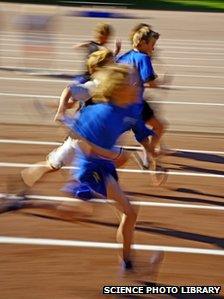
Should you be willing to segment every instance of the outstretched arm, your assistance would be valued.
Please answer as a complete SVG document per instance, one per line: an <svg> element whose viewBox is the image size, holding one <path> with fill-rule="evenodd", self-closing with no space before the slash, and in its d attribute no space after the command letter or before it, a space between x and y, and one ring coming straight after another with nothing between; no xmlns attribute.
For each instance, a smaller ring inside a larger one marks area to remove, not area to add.
<svg viewBox="0 0 224 299"><path fill-rule="evenodd" d="M92 143L87 140L81 136L76 132L73 130L74 131L70 131L70 136L75 139L79 148L87 155L94 155L99 156L106 159L114 161L114 162L117 167L123 165L130 157L130 153L122 148L123 147L114 147L110 150L103 148Z"/></svg>
<svg viewBox="0 0 224 299"><path fill-rule="evenodd" d="M78 49L87 48L89 44L89 42L83 42L85 43L81 43L73 45L73 49Z"/></svg>
<svg viewBox="0 0 224 299"><path fill-rule="evenodd" d="M72 108L74 104L76 101L85 102L91 98L91 94L92 90L94 90L96 82L92 81L87 81L86 83L82 84L80 84L74 83L65 88L62 93L60 99L57 112L54 119L56 121L60 120L64 117L66 110Z"/></svg>
<svg viewBox="0 0 224 299"><path fill-rule="evenodd" d="M69 100L72 96L72 95L70 87L66 87L62 92L62 93L60 97L58 108L56 114L54 118L54 121L59 121L64 117L65 111L69 108L70 108L69 106L71 102L69 104Z"/></svg>
<svg viewBox="0 0 224 299"><path fill-rule="evenodd" d="M165 89L169 89L169 86L167 85L171 84L172 80L173 79L171 75L165 74L164 75L162 78L158 78L158 77L153 80L149 81L145 83L145 87L156 88Z"/></svg>

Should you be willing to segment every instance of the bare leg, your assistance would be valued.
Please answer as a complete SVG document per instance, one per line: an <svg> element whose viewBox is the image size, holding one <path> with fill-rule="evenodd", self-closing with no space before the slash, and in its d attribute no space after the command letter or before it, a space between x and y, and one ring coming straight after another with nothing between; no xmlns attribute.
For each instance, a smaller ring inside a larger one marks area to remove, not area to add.
<svg viewBox="0 0 224 299"><path fill-rule="evenodd" d="M124 261L126 261L130 260L131 256L131 245L133 241L133 237L135 222L136 224L137 214L131 205L118 184L113 177L110 176L107 181L107 197L115 200L117 209L122 212L122 216L121 220L120 225L117 232L117 239L120 243L121 239L123 242L123 246L122 257Z"/></svg>
<svg viewBox="0 0 224 299"><path fill-rule="evenodd" d="M145 168L149 168L150 161L151 159L149 158L154 158L158 155L157 154L155 151L156 148L160 143L161 138L164 132L164 128L165 128L164 124L158 119L154 117L151 117L147 122L148 125L154 130L155 134L156 135L152 136L151 141L149 144L148 139L143 140L141 143L141 144L143 147L143 158L142 156L143 166Z"/></svg>
<svg viewBox="0 0 224 299"><path fill-rule="evenodd" d="M159 143L162 136L164 132L165 127L163 123L158 119L155 117L151 117L153 118L150 118L148 122L146 123L151 126L154 131L155 131L156 135L152 137L151 144L154 149Z"/></svg>
<svg viewBox="0 0 224 299"><path fill-rule="evenodd" d="M68 164L72 161L74 154L74 150L75 146L74 142L71 138L67 138L61 146L50 152L45 161L39 162L34 165L34 166L24 169L21 173L22 178L26 185L30 187L31 187L47 173L59 170L63 165Z"/></svg>
<svg viewBox="0 0 224 299"><path fill-rule="evenodd" d="M55 171L57 171L57 169L53 169L47 161L42 161L44 162L39 162L37 163L33 166L22 170L21 175L24 182L27 186L31 187L47 173Z"/></svg>

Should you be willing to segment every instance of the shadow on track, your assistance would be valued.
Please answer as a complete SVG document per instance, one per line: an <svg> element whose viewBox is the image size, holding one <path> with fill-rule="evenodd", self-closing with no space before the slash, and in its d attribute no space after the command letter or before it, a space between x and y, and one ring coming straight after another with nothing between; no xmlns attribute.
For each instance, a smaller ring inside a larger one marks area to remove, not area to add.
<svg viewBox="0 0 224 299"><path fill-rule="evenodd" d="M124 192L128 195L135 196L146 196L151 198L155 198L171 200L183 202L194 203L196 202L201 203L207 204L214 205L222 207L224 206L224 203L218 201L214 201L205 199L197 198L193 198L177 196L161 195L157 195L148 193L134 192ZM203 195L210 196L210 195L203 194ZM224 198L221 195L220 198ZM220 196L217 196L215 197L219 197ZM175 188L174 191L176 191ZM184 192L183 190L182 192ZM213 196L212 194L211 196Z"/></svg>
<svg viewBox="0 0 224 299"><path fill-rule="evenodd" d="M224 164L224 157L221 157L223 156L213 154L199 153L191 152L179 151L172 154L170 155L173 156L183 158L193 159L194 160L208 162L222 164Z"/></svg>
<svg viewBox="0 0 224 299"><path fill-rule="evenodd" d="M153 226L153 222L139 221L138 220L135 230L141 232L152 234L157 234L167 236L193 241L209 244L211 244L221 248L224 248L224 239L222 238L215 237L199 234L188 232L180 231L163 227L159 227ZM48 219L63 221L73 223L82 222L92 224L109 227L113 228L117 228L119 224L113 223L108 223L108 222L91 219L82 218L77 221L71 222L73 221L64 220L64 219L53 216L45 215L37 213L31 213L21 212L25 215L28 215L35 216L43 218Z"/></svg>

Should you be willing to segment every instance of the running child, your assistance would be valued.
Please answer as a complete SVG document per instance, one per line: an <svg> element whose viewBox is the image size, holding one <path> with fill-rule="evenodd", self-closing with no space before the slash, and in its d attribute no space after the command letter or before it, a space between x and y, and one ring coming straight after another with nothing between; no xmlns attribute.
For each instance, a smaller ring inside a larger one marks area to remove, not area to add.
<svg viewBox="0 0 224 299"><path fill-rule="evenodd" d="M155 32L151 30L149 25L143 24L139 24L134 30L131 35L133 48L129 51L121 55L117 60L118 63L123 63L131 65L137 70L138 76L138 83L140 87L140 90L138 95L140 103L137 109L140 116L155 132L157 136L152 140L152 145L154 149L154 155L156 154L155 151L156 146L158 145L164 131L164 124L158 119L150 105L145 101L143 96L144 92L144 86L147 85L152 88L159 88L164 82L158 79L157 75L154 71L151 60L151 56L154 49L156 43L159 38L159 33ZM145 151L144 164L145 168L149 168L149 158L147 152Z"/></svg>
<svg viewBox="0 0 224 299"><path fill-rule="evenodd" d="M46 160L37 163L32 167L24 169L21 173L22 179L26 186L31 187L47 173L50 172L59 170L62 166L66 165L70 165L74 154L74 150L76 146L76 142L72 138L68 137L61 146L54 150L48 155ZM84 84L79 84L73 83L67 87L63 91L59 102L59 106L57 112L55 116L55 120L60 120L64 115L67 109L72 107L75 101L80 101L84 107L93 103L91 95L99 82L100 78L93 78L93 80L89 81ZM109 65L113 63L113 56L111 50L103 49L105 50L98 51L92 54L88 60L88 69L93 75L95 71L104 65ZM142 144L150 153L151 147L148 137L142 139L142 132L147 131L146 127L135 125L135 121L133 121L132 128L134 129L135 133L136 140ZM133 105L130 109L134 110ZM153 135L152 139L155 137Z"/></svg>
<svg viewBox="0 0 224 299"><path fill-rule="evenodd" d="M113 33L113 29L111 25L102 22L97 25L95 29L95 40L88 41L75 45L74 44L74 48L82 48L86 49L87 53L87 58L94 52L106 47L106 45L108 42ZM121 43L118 41L116 41L115 45L114 56L116 56L120 51L121 47Z"/></svg>
<svg viewBox="0 0 224 299"><path fill-rule="evenodd" d="M85 51L86 55L85 60L88 60L91 54L99 50L106 49L107 49L107 44L109 40L113 33L113 29L112 26L106 23L101 22L96 26L95 31L95 39L93 40L87 41L73 46L74 49L80 49ZM75 81L80 83L84 83L89 80L90 80L90 74L88 70L88 68L83 75L78 75L74 77ZM116 56L120 52L121 46L121 42L116 40L115 44L115 48L112 55Z"/></svg>
<svg viewBox="0 0 224 299"><path fill-rule="evenodd" d="M79 139L78 143L79 147L75 156L74 165L78 165L79 169L74 170L72 179L70 183L66 185L65 190L72 196L81 200L88 201L94 198L109 198L114 200L117 209L122 215L117 233L117 239L123 243L123 247L121 257L124 270L129 270L133 267L132 263L131 246L133 242L134 229L137 217L137 213L120 187L115 166L115 161L119 159L127 159L127 153L121 149L114 148L117 140L123 132L131 128L134 122L138 123L140 128L145 126L141 119L136 120L133 111L130 107L134 104L137 98L138 88L133 82L133 74L127 67L120 65L116 66L108 66L96 73L95 78L100 81L95 90L95 96L101 103L86 107L80 114L78 118L69 119L65 118L65 122L72 131L73 138ZM58 211L68 211L73 208L65 204L48 203L23 200L1 208L6 211L15 209L30 208L49 208ZM143 139L151 133L146 131L142 137ZM73 207L75 217L76 210ZM140 130L141 134L145 131Z"/></svg>
<svg viewBox="0 0 224 299"><path fill-rule="evenodd" d="M50 172L59 170L66 165L70 165L72 161L74 153L74 150L76 146L76 142L72 138L68 137L63 143L62 145L50 152L47 156L45 161L41 161L37 163L32 167L26 168L21 172L22 179L25 184L25 190L27 187L32 187L38 181L46 174ZM60 98L58 108L54 120L59 121L63 118L67 109L71 109L76 103L80 103L80 108L93 104L92 98L92 94L97 84L97 80L94 79L81 84L74 82L66 87L62 92ZM87 62L87 68L90 74L93 74L96 70L104 65L109 64L113 61L113 54L109 49L104 49L91 54Z"/></svg>

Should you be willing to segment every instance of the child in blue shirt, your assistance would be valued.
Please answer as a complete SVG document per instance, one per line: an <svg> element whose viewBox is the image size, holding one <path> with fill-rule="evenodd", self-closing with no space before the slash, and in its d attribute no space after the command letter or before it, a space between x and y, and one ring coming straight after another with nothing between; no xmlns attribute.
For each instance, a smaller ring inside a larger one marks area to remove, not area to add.
<svg viewBox="0 0 224 299"><path fill-rule="evenodd" d="M130 73L125 66L117 65L113 66L108 66L97 73L96 76L100 78L100 82L95 91L96 98L100 99L101 103L90 106L81 111L79 117L70 121L66 119L65 121L74 134L74 137L79 139L85 145L83 150L79 150L73 163L80 168L73 171L73 181L66 186L65 190L77 198L88 200L92 198L100 197L109 198L114 200L119 211L123 214L118 231L118 239L123 241L123 246L122 259L125 268L131 268L131 247L137 214L119 186L115 165L115 161L128 153L120 151L118 153L114 146L121 134L133 126L133 122L137 122L140 126L145 124L141 119L136 120L134 111L130 108L136 101L138 91L138 87L130 83ZM82 144L78 143L82 149ZM102 103L103 99L106 103ZM143 139L147 136L142 136Z"/></svg>
<svg viewBox="0 0 224 299"><path fill-rule="evenodd" d="M21 174L23 180L27 186L31 187L47 173L58 170L65 165L70 165L71 162L74 155L74 150L76 145L73 139L69 137L65 140L63 144L48 154L46 161L42 161L37 163L32 167L22 170ZM60 98L58 109L54 120L60 120L64 115L66 109L71 108L76 102L81 103L81 106L85 106L93 104L92 97L92 93L96 87L101 78L92 78L94 79L83 84L76 84L74 82L64 89ZM137 141L148 146L148 150L151 150L149 141L147 137L148 131L143 122L136 122L136 118L135 111L135 105L131 105L128 110L133 117L127 116L126 120L129 120L129 125L131 124ZM104 50L98 51L92 54L88 60L88 68L91 74L94 74L96 70L107 64L112 64L113 60L113 53L105 48ZM126 130L130 130L130 126L127 126ZM143 138L145 133L146 131L146 139Z"/></svg>
<svg viewBox="0 0 224 299"><path fill-rule="evenodd" d="M164 131L164 124L155 116L153 109L149 105L144 99L143 95L144 91L144 86L147 85L150 87L155 88L159 87L163 82L159 82L159 81L155 72L152 65L151 59L150 57L154 49L154 47L159 37L159 34L151 30L149 25L142 24L137 26L135 31L131 35L132 39L133 49L121 55L117 60L118 63L123 63L131 65L136 69L138 75L138 79L139 91L138 96L140 104L136 106L136 109L142 119L148 124L152 127L156 134L152 140L152 146L155 150L155 148L159 142ZM148 163L147 158L148 156L146 152L145 155L144 164L147 169Z"/></svg>
<svg viewBox="0 0 224 299"><path fill-rule="evenodd" d="M117 240L123 243L123 247L121 256L123 269L128 270L132 268L131 244L133 243L133 239L134 229L137 217L137 213L120 187L116 170L115 163L121 164L128 159L129 154L121 148L115 147L117 140L123 132L130 129L134 124L139 130L139 135L143 140L152 133L147 129L141 119L136 119L134 110L132 108L137 99L138 87L131 82L131 70L125 66L119 65L112 65L101 69L95 76L99 83L94 92L96 100L98 99L100 103L86 107L85 109L81 110L78 118L65 118L64 122L71 129L73 138L77 140L78 149L74 161L74 165L79 167L73 170L72 179L63 189L74 197L86 201L96 198L107 198L115 200L115 206L122 215L120 219L120 224L117 233ZM4 207L0 207L0 212L16 209L27 208L44 208L53 209L60 213L71 213L72 207L62 203L61 204L21 200ZM77 211L74 207L73 217L76 216Z"/></svg>

